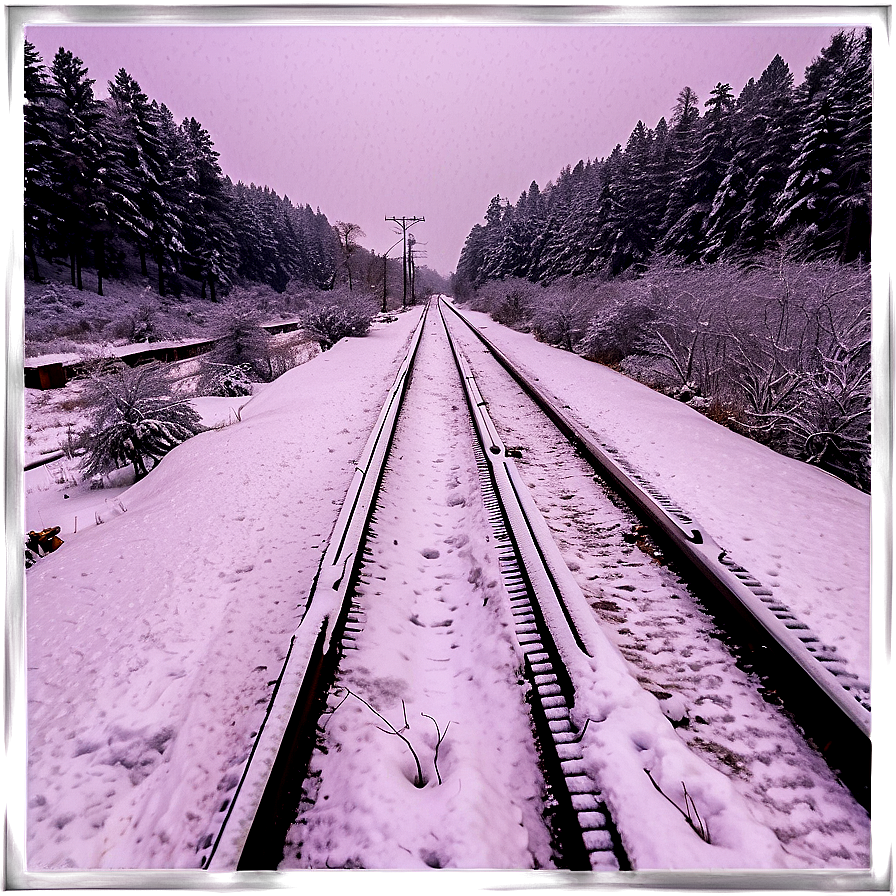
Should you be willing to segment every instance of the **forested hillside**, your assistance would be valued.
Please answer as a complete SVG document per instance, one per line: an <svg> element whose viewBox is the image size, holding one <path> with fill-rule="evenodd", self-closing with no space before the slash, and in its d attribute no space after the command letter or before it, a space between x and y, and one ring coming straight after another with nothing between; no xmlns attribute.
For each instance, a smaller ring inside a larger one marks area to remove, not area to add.
<svg viewBox="0 0 896 896"><path fill-rule="evenodd" d="M718 83L702 107L691 87L681 89L670 122L662 118L652 130L639 121L624 147L620 143L607 158L569 165L542 190L534 181L513 206L496 196L486 211L485 222L472 227L456 269L459 294L488 280L514 276L545 283L570 275L612 276L643 270L655 254L673 255L687 262L746 259L785 239L794 258L868 259L870 251L871 31L838 33L810 66L798 88L786 62L777 55L757 80L751 79L735 99L730 85Z"/></svg>
<svg viewBox="0 0 896 896"><path fill-rule="evenodd" d="M653 130L638 122L624 149L619 144L607 158L567 167L542 190L534 182L513 206L496 196L468 237L457 267L454 293L508 325L534 333L541 340L607 364L681 400L714 419L795 458L816 464L864 490L870 489L871 34L838 32L809 67L798 87L785 61L777 55L757 80L750 80L735 100L729 84L716 84L701 113L698 98L688 86L680 91L670 124L662 118Z"/></svg>
<svg viewBox="0 0 896 896"><path fill-rule="evenodd" d="M67 259L73 287L83 288L82 270L88 266L96 272L97 291L102 295L104 278L120 274L129 255L138 255L143 277L151 272L160 295L179 293L189 279L213 300L237 280L260 282L281 292L289 281L325 289L334 285L340 261L340 243L325 215L264 187L233 182L222 172L210 133L192 116L177 124L167 106L147 97L133 77L120 68L105 100L98 100L83 62L61 47L48 70L34 46L25 41L25 238L29 275L41 279L41 259Z"/></svg>

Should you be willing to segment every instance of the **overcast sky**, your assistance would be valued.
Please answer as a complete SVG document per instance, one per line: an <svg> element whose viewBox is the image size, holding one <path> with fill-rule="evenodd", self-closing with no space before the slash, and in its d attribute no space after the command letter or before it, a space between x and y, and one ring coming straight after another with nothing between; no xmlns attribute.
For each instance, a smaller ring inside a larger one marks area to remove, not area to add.
<svg viewBox="0 0 896 896"><path fill-rule="evenodd" d="M211 133L223 169L233 180L265 184L294 202L319 207L331 221L355 221L368 234L362 243L382 254L397 239L385 216L426 217L414 230L430 266L446 274L454 269L465 239L496 193L514 202L534 179L542 188L564 165L609 154L617 142L624 145L639 118L652 128L662 115L669 118L679 90L687 84L696 91L702 104L718 81L729 83L737 95L750 77L758 78L777 52L788 62L797 82L833 34L832 26L424 26L130 26L30 26L26 32L48 65L61 45L83 59L100 97L119 68L126 68L150 97L168 105L177 120L192 115Z"/></svg>

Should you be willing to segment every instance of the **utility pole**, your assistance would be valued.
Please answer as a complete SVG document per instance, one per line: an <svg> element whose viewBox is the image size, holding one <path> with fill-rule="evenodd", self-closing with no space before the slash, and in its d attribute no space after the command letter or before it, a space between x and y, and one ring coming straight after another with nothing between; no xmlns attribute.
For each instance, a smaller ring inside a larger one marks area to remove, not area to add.
<svg viewBox="0 0 896 896"><path fill-rule="evenodd" d="M386 216L384 220L396 222L402 229L403 255L403 308L407 307L408 265L408 253L407 232L410 227L417 223L424 222L426 217L414 217L401 216L403 217Z"/></svg>

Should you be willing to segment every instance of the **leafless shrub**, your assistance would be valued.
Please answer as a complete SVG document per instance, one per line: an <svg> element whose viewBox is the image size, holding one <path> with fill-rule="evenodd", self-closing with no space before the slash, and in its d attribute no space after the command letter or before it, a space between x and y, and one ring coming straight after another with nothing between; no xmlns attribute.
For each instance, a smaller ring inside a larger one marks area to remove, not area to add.
<svg viewBox="0 0 896 896"><path fill-rule="evenodd" d="M648 769L643 769L656 790L680 813L691 828L705 843L712 844L707 826L701 817L695 802L687 789L686 785L682 782L683 797L685 805L684 810L679 806L663 791Z"/></svg>
<svg viewBox="0 0 896 896"><path fill-rule="evenodd" d="M578 348L594 315L597 303L594 292L586 287L582 287L571 280L556 281L544 289L540 295L538 304L531 313L531 330L538 340L573 351Z"/></svg>
<svg viewBox="0 0 896 896"><path fill-rule="evenodd" d="M299 315L305 332L318 342L322 351L326 351L343 338L366 336L377 311L377 305L370 297L359 291L355 292L342 288L329 291L322 291L309 298L309 302Z"/></svg>
<svg viewBox="0 0 896 896"><path fill-rule="evenodd" d="M258 381L266 378L269 370L268 358L270 343L269 334L260 327L261 314L242 294L237 293L229 298L222 308L219 322L215 333L216 343L214 348L205 358L196 389L199 394L218 395L249 394L245 392L219 391L236 380Z"/></svg>

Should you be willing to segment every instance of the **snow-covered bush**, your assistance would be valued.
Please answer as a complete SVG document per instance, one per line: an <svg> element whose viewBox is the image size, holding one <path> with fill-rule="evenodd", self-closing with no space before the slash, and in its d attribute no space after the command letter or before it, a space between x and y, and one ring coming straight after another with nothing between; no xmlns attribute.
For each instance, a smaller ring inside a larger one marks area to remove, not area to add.
<svg viewBox="0 0 896 896"><path fill-rule="evenodd" d="M202 394L223 397L235 397L252 395L252 387L251 370L248 365L231 365L206 362L203 367L202 380Z"/></svg>
<svg viewBox="0 0 896 896"><path fill-rule="evenodd" d="M90 421L81 438L85 449L82 467L85 477L101 476L129 464L133 465L136 477L140 478L148 472L147 462L151 461L153 466L170 450L202 430L201 420L186 398L175 397L160 365L150 364L132 368L120 364L97 369L88 378L83 394L93 408Z"/></svg>
<svg viewBox="0 0 896 896"><path fill-rule="evenodd" d="M474 310L486 311L497 321L507 326L525 330L529 326L533 309L537 308L544 289L540 286L523 279L509 277L502 281L487 281L477 292L473 305Z"/></svg>
<svg viewBox="0 0 896 896"><path fill-rule="evenodd" d="M531 330L538 340L562 347L570 351L577 350L587 330L595 309L595 295L591 289L583 288L571 281L557 281L539 292L537 303L532 309L530 317Z"/></svg>
<svg viewBox="0 0 896 896"><path fill-rule="evenodd" d="M216 346L205 358L197 387L197 394L214 395L230 394L217 391L220 387L221 368L239 369L249 381L259 381L267 378L269 369L268 358L270 343L269 334L260 327L260 314L241 294L231 296L221 309L219 320L215 330Z"/></svg>
<svg viewBox="0 0 896 896"><path fill-rule="evenodd" d="M157 305L151 300L145 299L130 313L126 314L113 324L113 334L118 337L134 343L159 341L168 337L162 331Z"/></svg>
<svg viewBox="0 0 896 896"><path fill-rule="evenodd" d="M870 489L870 408L871 402L870 311L866 308L855 311L840 309L836 315L831 310L808 350L780 352L758 346L754 355L742 354L737 365L749 399L746 428L771 446L789 455L827 469L859 488Z"/></svg>
<svg viewBox="0 0 896 896"><path fill-rule="evenodd" d="M308 304L300 313L302 327L310 337L318 341L322 351L326 351L342 338L366 336L378 309L376 303L369 297L360 292L341 288L330 291L323 291L309 298Z"/></svg>
<svg viewBox="0 0 896 896"><path fill-rule="evenodd" d="M601 291L601 300L590 320L579 348L582 355L601 364L617 365L634 352L644 335L655 322L659 313L660 295L654 286L642 284L606 284Z"/></svg>
<svg viewBox="0 0 896 896"><path fill-rule="evenodd" d="M512 278L485 282L471 298L471 306L516 329L531 329L538 339L578 352L592 360L614 365L622 372L701 411L705 415L786 454L821 466L860 488L869 488L870 438L870 278L867 264L842 265L831 260L793 261L786 247L752 260L748 267L726 262L687 265L673 258L656 257L640 278L624 280L561 280L544 287Z"/></svg>

